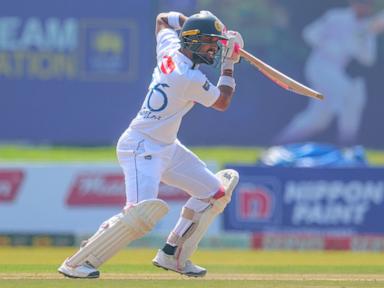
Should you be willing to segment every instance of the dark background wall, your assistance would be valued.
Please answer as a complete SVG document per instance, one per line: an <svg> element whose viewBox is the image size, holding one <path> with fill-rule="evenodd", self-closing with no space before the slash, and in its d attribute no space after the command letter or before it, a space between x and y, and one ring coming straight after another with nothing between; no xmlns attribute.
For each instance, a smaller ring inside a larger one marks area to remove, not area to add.
<svg viewBox="0 0 384 288"><path fill-rule="evenodd" d="M305 83L303 68L309 49L300 36L304 26L332 7L346 5L346 1L267 0L249 1L208 0L190 1L138 1L108 0L78 1L18 0L10 1L0 0L2 7L0 14L0 142L22 142L36 144L44 143L66 145L106 145L115 144L121 132L125 129L140 107L150 81L155 58L154 20L158 11L179 10L189 15L200 10L211 10L224 21L228 27L242 32L249 51L297 80ZM272 145L275 136L293 116L305 107L309 99L282 90L244 62L236 66L237 91L231 107L225 114L201 107L196 107L186 116L179 135L182 141L190 145ZM368 101L357 143L374 148L384 148L384 137L380 130L382 119L381 107L384 103L380 83L384 64L382 36L379 40L379 59L373 67L368 69L352 63L349 68L350 73L364 77L368 84ZM328 142L338 144L334 123L328 130L309 140ZM218 70L203 68L214 84L218 80ZM66 37L58 36L57 31L63 32Z"/></svg>

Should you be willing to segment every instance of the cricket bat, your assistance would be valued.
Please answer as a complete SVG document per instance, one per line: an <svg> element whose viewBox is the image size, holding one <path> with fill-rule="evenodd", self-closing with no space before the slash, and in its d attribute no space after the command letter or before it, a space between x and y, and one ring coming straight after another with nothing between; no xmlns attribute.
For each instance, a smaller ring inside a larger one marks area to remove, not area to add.
<svg viewBox="0 0 384 288"><path fill-rule="evenodd" d="M298 94L314 98L319 100L323 100L324 96L320 93L298 82L286 75L267 64L255 56L243 49L240 49L240 56L252 65L254 66L267 77L278 85L285 89L293 92Z"/></svg>

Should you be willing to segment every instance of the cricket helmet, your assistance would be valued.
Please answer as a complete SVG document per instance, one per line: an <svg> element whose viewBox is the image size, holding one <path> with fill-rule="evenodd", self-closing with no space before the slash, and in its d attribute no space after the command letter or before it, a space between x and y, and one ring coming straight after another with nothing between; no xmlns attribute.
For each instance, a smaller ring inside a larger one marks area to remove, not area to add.
<svg viewBox="0 0 384 288"><path fill-rule="evenodd" d="M181 47L187 49L192 52L192 61L194 64L198 64L202 63L210 65L214 64L220 56L221 40L228 40L223 34L224 26L218 18L211 14L207 13L198 13L190 16L184 24L180 32L180 39ZM202 45L207 44L211 44L212 42L216 42L218 46L218 51L215 56L215 60L208 56L208 54L200 51Z"/></svg>

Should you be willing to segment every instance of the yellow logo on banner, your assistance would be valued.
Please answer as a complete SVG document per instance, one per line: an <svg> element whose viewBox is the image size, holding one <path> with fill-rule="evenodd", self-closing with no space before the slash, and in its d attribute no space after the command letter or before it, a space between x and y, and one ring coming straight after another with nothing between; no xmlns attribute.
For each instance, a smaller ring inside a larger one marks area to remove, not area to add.
<svg viewBox="0 0 384 288"><path fill-rule="evenodd" d="M90 81L133 81L137 75L137 67L139 59L139 32L136 20L102 19L77 19L73 18L63 19L56 17L45 18L33 17L0 17L0 78L19 79L29 79L46 81L51 80L73 80L77 79Z"/></svg>
<svg viewBox="0 0 384 288"><path fill-rule="evenodd" d="M110 52L116 54L121 54L123 51L124 45L122 37L117 33L109 31L102 31L96 36L94 46L95 50L101 52L106 53Z"/></svg>

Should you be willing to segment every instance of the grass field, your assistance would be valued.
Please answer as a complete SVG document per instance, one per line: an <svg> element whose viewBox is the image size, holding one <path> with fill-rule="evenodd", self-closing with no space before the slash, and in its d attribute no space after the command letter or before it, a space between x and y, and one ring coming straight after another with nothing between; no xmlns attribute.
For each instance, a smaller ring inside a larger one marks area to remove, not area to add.
<svg viewBox="0 0 384 288"><path fill-rule="evenodd" d="M36 162L40 161L55 162L62 161L67 162L92 161L101 161L116 162L115 147L66 147L44 146L29 146L7 145L0 145L0 162ZM237 163L248 164L255 163L265 149L261 147L235 147L224 146L220 147L190 147L202 160L207 161L214 160L221 166L227 163ZM384 152L375 150L367 150L367 157L370 164L384 166Z"/></svg>
<svg viewBox="0 0 384 288"><path fill-rule="evenodd" d="M160 269L152 266L151 260L156 252L154 249L128 249L121 252L101 268L101 278L95 280L69 279L64 277L56 272L58 265L73 252L74 248L0 248L0 288L39 287L133 287L137 288L146 287L196 287L245 288L249 287L272 288L296 288L305 287L312 288L337 287L342 288L365 287L384 287L384 255L377 253L337 252L287 252L232 250L199 250L192 260L208 269L208 273L204 279L193 279Z"/></svg>
<svg viewBox="0 0 384 288"><path fill-rule="evenodd" d="M158 269L151 265L151 260L156 253L155 249L126 249L101 268L101 278L97 280L77 280L65 278L55 271L61 262L73 252L75 248L14 248L0 247L0 288L36 287L40 288L61 287L104 287L108 288L125 287L167 287L195 287L246 288L250 287L267 288L323 288L327 287L350 288L384 287L384 256L380 253L326 252L283 252L236 250L202 250L197 252L192 260L208 269L208 275L202 279L192 279L170 272ZM0 147L0 162L66 162L99 161L116 162L114 147L79 148L73 147L50 147L4 146ZM256 147L217 147L213 148L195 147L191 149L205 161L214 160L220 165L227 163L255 163L264 149ZM368 151L368 161L374 165L384 165L384 153L380 151Z"/></svg>
<svg viewBox="0 0 384 288"><path fill-rule="evenodd" d="M42 161L55 162L62 161L66 162L81 161L105 161L116 162L115 147L69 147L33 146L0 145L0 162L13 162L26 161L31 162ZM204 160L212 160L216 161L221 165L228 162L235 163L254 163L259 157L262 151L262 148L256 147L193 147L192 150Z"/></svg>

